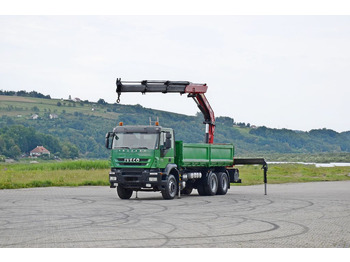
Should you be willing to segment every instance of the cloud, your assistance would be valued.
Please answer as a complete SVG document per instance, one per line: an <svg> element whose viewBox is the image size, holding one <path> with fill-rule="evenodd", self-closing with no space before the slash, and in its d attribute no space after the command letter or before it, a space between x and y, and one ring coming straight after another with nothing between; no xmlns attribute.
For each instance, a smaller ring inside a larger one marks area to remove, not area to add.
<svg viewBox="0 0 350 262"><path fill-rule="evenodd" d="M93 101L102 98L109 102L115 102L115 80L118 76L125 80L162 79L167 80L184 80L209 84L207 96L217 116L223 115L233 117L241 122L274 127L285 127L304 130L321 127L333 128L339 131L350 129L350 122L345 120L349 93L348 67L350 60L350 17L341 16L138 16L0 16L0 23L0 88L7 90L31 89L59 98L70 95ZM145 96L124 94L121 102L143 105L147 107L194 115L198 110L192 100L176 95L149 94Z"/></svg>

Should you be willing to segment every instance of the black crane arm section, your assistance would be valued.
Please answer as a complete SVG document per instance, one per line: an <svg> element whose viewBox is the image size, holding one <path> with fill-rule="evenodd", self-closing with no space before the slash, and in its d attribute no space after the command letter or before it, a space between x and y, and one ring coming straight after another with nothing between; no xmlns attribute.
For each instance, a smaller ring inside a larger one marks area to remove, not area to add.
<svg viewBox="0 0 350 262"><path fill-rule="evenodd" d="M121 81L121 78L117 78L116 83L117 88L116 91L118 95L117 102L118 104L120 101L120 97L121 93L126 92L140 92L144 94L148 92L153 93L171 93L188 94L188 96L193 98L204 117L204 124L206 124L206 143L212 144L214 140L215 122L215 118L214 113L209 103L204 94L208 88L206 84L200 84L194 83L187 81L151 80L135 81Z"/></svg>

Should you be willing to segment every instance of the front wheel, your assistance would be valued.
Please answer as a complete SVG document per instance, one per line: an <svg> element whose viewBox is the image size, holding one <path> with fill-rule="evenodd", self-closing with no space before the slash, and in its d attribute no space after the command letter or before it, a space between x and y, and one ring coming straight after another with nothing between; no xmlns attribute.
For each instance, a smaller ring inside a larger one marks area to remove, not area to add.
<svg viewBox="0 0 350 262"><path fill-rule="evenodd" d="M174 199L177 193L178 187L177 181L174 175L169 175L167 181L167 183L164 190L161 192L164 199L171 200L169 199Z"/></svg>
<svg viewBox="0 0 350 262"><path fill-rule="evenodd" d="M120 199L130 199L131 195L132 197L133 191L132 189L128 189L123 187L119 185L117 187L117 193Z"/></svg>

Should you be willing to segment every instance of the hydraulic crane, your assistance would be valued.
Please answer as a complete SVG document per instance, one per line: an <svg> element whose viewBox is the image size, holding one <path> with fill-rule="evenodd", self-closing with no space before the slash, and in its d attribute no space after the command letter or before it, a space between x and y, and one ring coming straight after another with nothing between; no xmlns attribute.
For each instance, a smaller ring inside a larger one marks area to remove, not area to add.
<svg viewBox="0 0 350 262"><path fill-rule="evenodd" d="M206 125L205 140L206 143L213 144L214 140L215 124L215 118L214 113L205 95L207 90L208 86L205 84L192 83L187 81L172 81L154 80L132 81L121 81L121 78L117 78L116 83L117 88L116 91L118 95L117 103L121 102L120 101L120 96L122 92L140 92L144 94L148 92L168 93L172 93L187 94L188 97L192 97L195 102L202 113L204 117L204 124Z"/></svg>

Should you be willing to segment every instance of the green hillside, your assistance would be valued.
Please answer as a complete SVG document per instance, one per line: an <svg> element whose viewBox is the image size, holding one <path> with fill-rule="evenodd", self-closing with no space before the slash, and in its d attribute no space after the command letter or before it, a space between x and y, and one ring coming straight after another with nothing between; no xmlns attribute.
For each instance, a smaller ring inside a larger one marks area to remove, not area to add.
<svg viewBox="0 0 350 262"><path fill-rule="evenodd" d="M85 101L78 102L56 99L31 97L0 95L0 130L7 127L20 125L25 129L30 127L38 134L50 135L62 142L77 146L81 158L109 158L109 153L104 146L104 139L106 132L110 131L120 121L127 125L143 124L148 126L150 117L154 120L158 117L162 126L174 128L177 140L182 140L186 142L204 142L204 128L202 115L190 116L145 108L139 105L107 104L102 98L96 103ZM235 143L237 156L273 156L277 159L279 154L315 154L336 153L349 162L350 150L350 132L339 133L332 130L324 129L312 130L308 132L295 131L284 129L272 129L264 127L252 128L242 124L233 126L233 119L228 117L218 117L216 121L215 138L214 143ZM19 126L14 130L21 130ZM0 155L7 155L0 151Z"/></svg>

